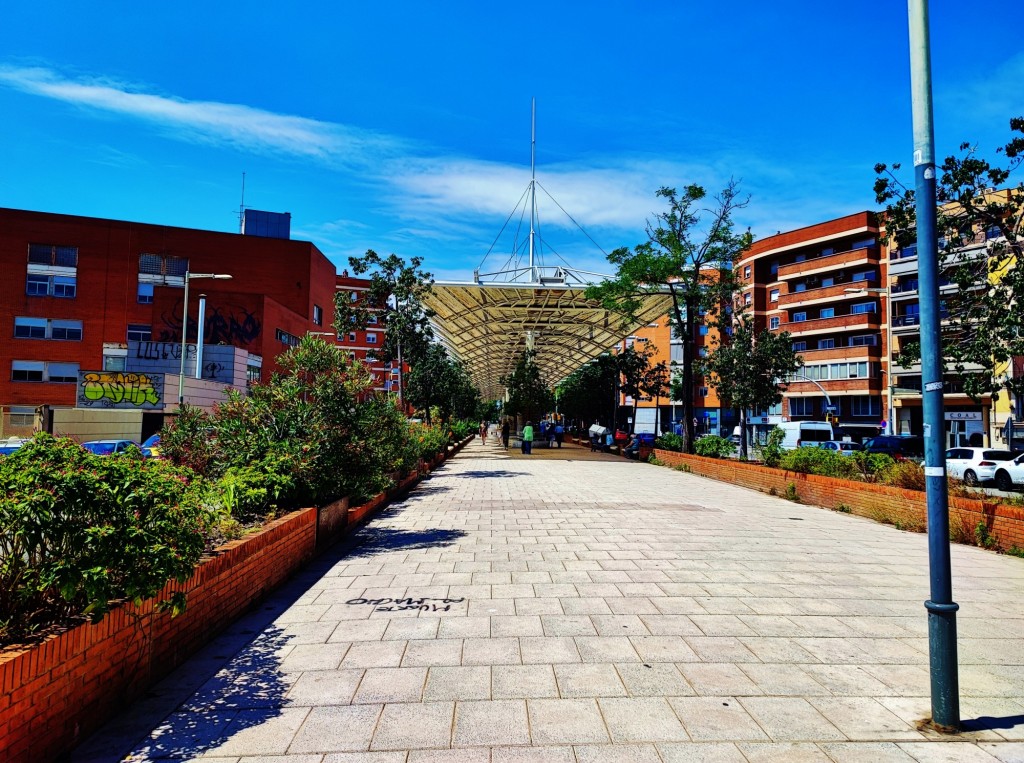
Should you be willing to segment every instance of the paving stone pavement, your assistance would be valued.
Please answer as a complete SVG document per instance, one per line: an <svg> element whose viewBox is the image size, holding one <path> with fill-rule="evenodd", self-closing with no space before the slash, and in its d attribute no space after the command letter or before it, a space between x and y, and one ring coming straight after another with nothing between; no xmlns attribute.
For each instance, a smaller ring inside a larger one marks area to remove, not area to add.
<svg viewBox="0 0 1024 763"><path fill-rule="evenodd" d="M538 458L503 453L492 437L484 447L477 441L359 532L353 543L322 556L261 608L245 618L76 751L76 761L202 760L206 763L680 763L684 761L1024 761L1024 561L968 547L953 546L954 592L958 604L961 704L965 733L942 737L916 725L930 711L925 601L928 578L926 536L655 466L604 457L570 446Z"/></svg>

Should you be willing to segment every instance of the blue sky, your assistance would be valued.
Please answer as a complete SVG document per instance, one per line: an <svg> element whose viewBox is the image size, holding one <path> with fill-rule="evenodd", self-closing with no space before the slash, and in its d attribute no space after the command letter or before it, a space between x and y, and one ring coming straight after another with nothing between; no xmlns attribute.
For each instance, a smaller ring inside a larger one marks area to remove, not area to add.
<svg viewBox="0 0 1024 763"><path fill-rule="evenodd" d="M538 180L605 250L642 241L644 222L656 208L655 189L697 182L714 191L734 176L753 198L736 220L760 237L873 207L873 163L910 160L911 141L906 6L897 0L823 2L521 3L217 3L184 1L175 4L54 2L6 4L0 29L0 206L227 231L236 230L242 171L246 173L246 205L292 213L293 237L313 240L339 266L367 249L421 257L438 278L466 278L481 262L529 180L530 98L538 102ZM968 139L989 154L1008 139L1008 119L1024 113L1024 40L1019 36L1020 0L937 1L931 8L937 143L940 157ZM578 267L607 272L602 255L543 194L539 201L547 264L559 264L554 251ZM505 262L513 241L507 234L483 264L484 272Z"/></svg>

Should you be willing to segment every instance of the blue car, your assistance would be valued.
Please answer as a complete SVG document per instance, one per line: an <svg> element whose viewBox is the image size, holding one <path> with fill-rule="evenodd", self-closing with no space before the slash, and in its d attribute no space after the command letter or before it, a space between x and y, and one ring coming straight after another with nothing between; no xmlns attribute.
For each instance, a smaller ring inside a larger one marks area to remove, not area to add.
<svg viewBox="0 0 1024 763"><path fill-rule="evenodd" d="M17 438L11 438L0 442L0 455L9 455L22 447L28 440Z"/></svg>
<svg viewBox="0 0 1024 763"><path fill-rule="evenodd" d="M138 448L137 444L130 440L115 440L100 440L90 441L82 443L82 447L94 454L104 456L121 454L133 447Z"/></svg>
<svg viewBox="0 0 1024 763"><path fill-rule="evenodd" d="M160 444L160 434L154 434L145 440L140 447L144 457L149 458L160 458L161 456L159 444Z"/></svg>

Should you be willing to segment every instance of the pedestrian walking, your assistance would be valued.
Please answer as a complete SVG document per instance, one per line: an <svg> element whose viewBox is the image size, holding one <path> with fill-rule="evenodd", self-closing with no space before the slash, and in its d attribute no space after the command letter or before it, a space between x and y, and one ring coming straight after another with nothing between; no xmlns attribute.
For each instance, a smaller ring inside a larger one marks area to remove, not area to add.
<svg viewBox="0 0 1024 763"><path fill-rule="evenodd" d="M532 448L532 444L534 437L534 429L531 421L527 421L523 429L522 438L522 452L525 456L531 454Z"/></svg>
<svg viewBox="0 0 1024 763"><path fill-rule="evenodd" d="M564 428L563 423L559 422L554 426L555 439L557 443L557 446L560 450L564 437Z"/></svg>
<svg viewBox="0 0 1024 763"><path fill-rule="evenodd" d="M504 450L508 451L510 436L510 422L506 418L501 427L501 439Z"/></svg>
<svg viewBox="0 0 1024 763"><path fill-rule="evenodd" d="M487 434L488 430L488 421L482 421L480 425L480 429L479 431L482 445L486 445Z"/></svg>

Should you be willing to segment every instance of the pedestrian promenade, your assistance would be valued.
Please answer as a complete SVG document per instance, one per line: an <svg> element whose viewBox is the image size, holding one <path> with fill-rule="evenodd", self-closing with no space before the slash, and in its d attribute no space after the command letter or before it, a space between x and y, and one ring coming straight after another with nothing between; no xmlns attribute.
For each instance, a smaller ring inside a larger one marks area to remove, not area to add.
<svg viewBox="0 0 1024 763"><path fill-rule="evenodd" d="M1024 761L1024 560L962 546L953 546L954 597L958 604L962 735L942 737L919 725L929 711L926 536L659 467L590 452L578 446L506 454L493 437L483 447L477 440L368 525L350 543L327 554L76 751L74 761L201 760L208 763L637 763L800 761Z"/></svg>

